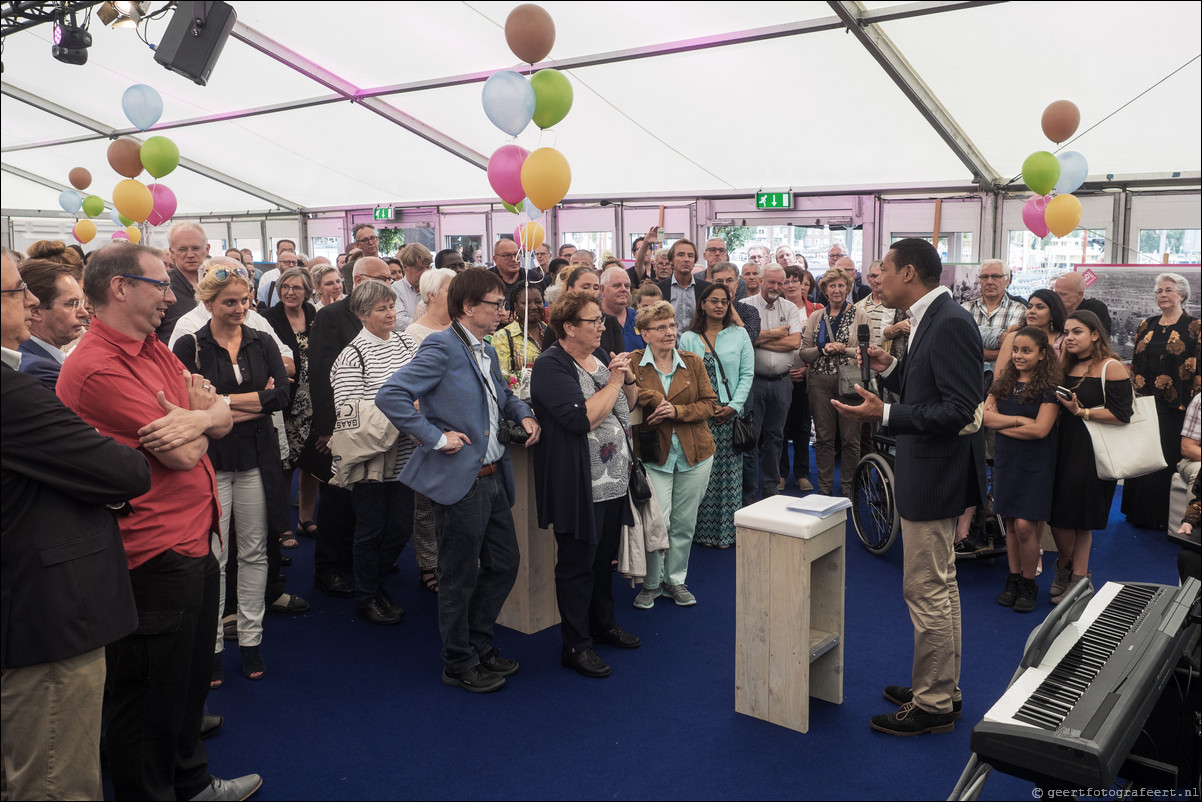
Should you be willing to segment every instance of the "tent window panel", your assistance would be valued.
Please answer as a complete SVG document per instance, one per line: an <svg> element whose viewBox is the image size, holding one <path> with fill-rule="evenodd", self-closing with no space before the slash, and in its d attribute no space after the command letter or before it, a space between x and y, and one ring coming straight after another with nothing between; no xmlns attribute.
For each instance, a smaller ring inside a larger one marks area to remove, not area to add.
<svg viewBox="0 0 1202 802"><path fill-rule="evenodd" d="M1101 264L1106 262L1106 247L1107 228L1086 230L1078 229L1061 238L1051 236L1039 238L1026 229L1009 230L1006 260L1012 271L1041 270L1056 274L1073 270L1075 264Z"/></svg>
<svg viewBox="0 0 1202 802"><path fill-rule="evenodd" d="M1202 260L1202 229L1140 229L1138 243L1138 260L1131 259L1140 263L1195 264Z"/></svg>

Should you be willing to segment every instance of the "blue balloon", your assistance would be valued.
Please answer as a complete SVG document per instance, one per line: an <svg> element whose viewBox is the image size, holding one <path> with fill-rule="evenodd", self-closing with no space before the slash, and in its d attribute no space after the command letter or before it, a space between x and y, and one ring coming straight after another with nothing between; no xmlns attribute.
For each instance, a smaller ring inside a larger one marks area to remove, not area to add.
<svg viewBox="0 0 1202 802"><path fill-rule="evenodd" d="M130 123L139 129L144 131L152 127L161 117L163 110L163 101L158 92L150 86L143 84L134 84L124 92L122 99L122 107L125 114Z"/></svg>
<svg viewBox="0 0 1202 802"><path fill-rule="evenodd" d="M485 112L491 122L501 130L512 136L517 136L527 127L533 116L536 102L534 92L527 79L515 71L505 70L496 73L485 82L482 92L482 104Z"/></svg>
<svg viewBox="0 0 1202 802"><path fill-rule="evenodd" d="M528 220L533 221L542 216L544 210L539 210L529 199L525 199L523 203L523 211Z"/></svg>
<svg viewBox="0 0 1202 802"><path fill-rule="evenodd" d="M1059 194L1068 194L1073 192L1083 185L1088 175L1088 166L1086 160L1079 152L1067 151L1058 154L1057 158L1061 166L1060 176L1053 189Z"/></svg>
<svg viewBox="0 0 1202 802"><path fill-rule="evenodd" d="M110 218L113 224L119 227L124 228L125 226L120 219L120 215L115 207L110 210Z"/></svg>
<svg viewBox="0 0 1202 802"><path fill-rule="evenodd" d="M73 214L79 211L83 202L82 196L74 190L67 189L61 192L58 199L59 204L62 209L67 212Z"/></svg>

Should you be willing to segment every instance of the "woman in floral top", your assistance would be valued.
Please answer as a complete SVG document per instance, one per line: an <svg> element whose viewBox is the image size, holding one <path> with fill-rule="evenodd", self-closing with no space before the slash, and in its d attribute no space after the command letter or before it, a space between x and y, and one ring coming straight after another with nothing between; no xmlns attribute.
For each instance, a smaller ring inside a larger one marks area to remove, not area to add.
<svg viewBox="0 0 1202 802"><path fill-rule="evenodd" d="M1143 528L1165 530L1168 524L1168 505L1171 477L1180 458L1180 435L1187 405L1200 390L1198 364L1201 321L1183 312L1183 307L1189 296L1190 286L1182 275L1162 272L1156 279L1156 301L1161 314L1150 316L1139 325L1131 367L1136 394L1140 396L1152 395L1156 398L1161 444L1167 467L1160 471L1141 477L1125 480L1121 511L1133 525Z"/></svg>

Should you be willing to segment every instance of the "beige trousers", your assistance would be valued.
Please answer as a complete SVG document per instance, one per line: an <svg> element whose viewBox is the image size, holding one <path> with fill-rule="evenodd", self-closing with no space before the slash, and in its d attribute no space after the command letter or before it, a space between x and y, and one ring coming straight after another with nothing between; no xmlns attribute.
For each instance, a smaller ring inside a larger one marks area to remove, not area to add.
<svg viewBox="0 0 1202 802"><path fill-rule="evenodd" d="M960 699L959 679L961 664L961 614L953 546L957 517L932 521L913 521L902 518L903 566L903 592L914 628L914 652L912 672L913 699L917 706L929 712L951 713L953 699Z"/></svg>

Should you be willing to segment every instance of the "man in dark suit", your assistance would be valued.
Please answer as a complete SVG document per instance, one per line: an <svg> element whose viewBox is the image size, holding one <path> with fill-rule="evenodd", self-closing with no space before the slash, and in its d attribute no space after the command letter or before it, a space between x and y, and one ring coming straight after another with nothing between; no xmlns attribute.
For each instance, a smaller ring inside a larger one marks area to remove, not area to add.
<svg viewBox="0 0 1202 802"><path fill-rule="evenodd" d="M968 507L984 500L985 474L984 438L973 418L984 397L981 367L982 340L974 318L952 300L949 290L939 285L942 266L937 250L923 239L903 239L891 245L882 265L880 294L888 307L909 309L913 322L907 353L900 363L879 348L868 348L871 367L880 372L887 389L900 393L901 403L889 404L858 387L864 403L855 407L832 401L840 413L865 422L882 421L897 437L895 472L904 549L903 590L914 627L915 647L911 686L887 686L884 696L900 706L897 712L872 717L872 728L897 736L950 731L961 708L959 681L961 649L960 607L953 546L957 517Z"/></svg>
<svg viewBox="0 0 1202 802"><path fill-rule="evenodd" d="M673 269L673 275L669 279L656 283L664 299L670 302L675 310L678 331L683 332L687 329L700 306L700 296L704 289L711 283L693 274L693 268L697 259L696 247L691 241L682 238L676 241L669 251L669 260Z"/></svg>
<svg viewBox="0 0 1202 802"><path fill-rule="evenodd" d="M2 258L3 305L1 314L3 351L0 474L3 593L0 617L0 680L3 690L2 728L5 799L101 799L102 793L99 748L106 645L133 632L138 623L120 532L110 505L120 505L150 490L150 469L143 455L95 432L35 378L15 371L23 360L16 347L29 336L29 317L39 298L21 288L21 279L6 250Z"/></svg>
<svg viewBox="0 0 1202 802"><path fill-rule="evenodd" d="M442 640L443 684L477 693L496 692L519 667L517 661L501 656L493 644L494 624L516 579L520 557L511 510L516 498L511 457L497 430L504 421L518 422L528 435L527 448L537 443L541 431L529 407L514 395L502 378L496 351L482 340L495 329L505 296L502 279L487 271L468 269L452 280L447 291L448 312L453 321L450 328L427 336L415 357L386 382L375 398L378 407L405 436L414 436L418 443L399 480L431 499L442 522L439 532L439 627Z"/></svg>
<svg viewBox="0 0 1202 802"><path fill-rule="evenodd" d="M345 298L318 310L309 334L308 355L311 399L313 410L309 450L314 449L326 460L330 459L329 441L333 433L335 414L331 375L333 363L342 351L362 329L362 321L350 311L349 292ZM321 591L333 597L350 598L354 596L353 586L346 578L352 571L352 541L355 519L350 489L322 484L316 512L317 540L314 558L315 584ZM364 256L354 262L352 277L354 287L368 280L377 280L391 285L391 276L388 264L376 256ZM325 476L316 475L324 482L330 475L328 468ZM366 229L361 234L371 240L368 234Z"/></svg>
<svg viewBox="0 0 1202 802"><path fill-rule="evenodd" d="M21 277L40 302L31 310L30 337L21 343L18 350L23 354L19 371L34 376L53 392L66 354L61 349L79 337L89 317L84 301L84 295L78 281L82 274L76 267L51 260L34 259L23 262L20 269Z"/></svg>

